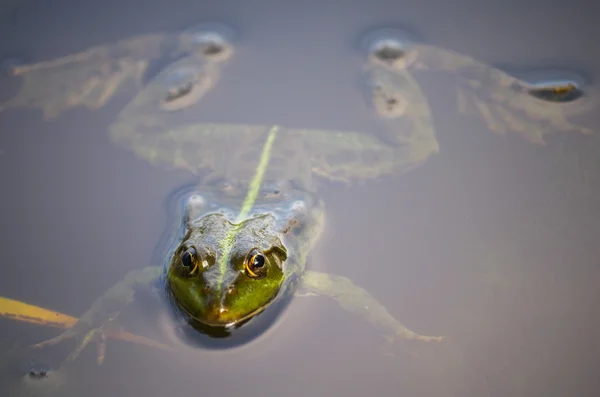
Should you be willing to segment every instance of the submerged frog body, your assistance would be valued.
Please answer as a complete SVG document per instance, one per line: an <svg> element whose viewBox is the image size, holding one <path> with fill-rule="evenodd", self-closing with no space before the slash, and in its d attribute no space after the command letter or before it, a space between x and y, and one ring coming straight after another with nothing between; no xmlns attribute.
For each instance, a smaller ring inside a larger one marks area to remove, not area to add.
<svg viewBox="0 0 600 397"><path fill-rule="evenodd" d="M369 322L390 337L423 341L441 341L444 337L422 335L408 329L371 295L348 278L306 269L307 259L322 230L325 214L324 205L317 193L313 176L345 181L370 178L410 169L438 150L428 110L417 84L405 76L395 77L380 69L378 77L402 85L408 98L404 113L397 112L378 118L386 138L353 132L274 128L258 125L185 124L186 114L193 114L195 106L215 85L225 64L222 54L233 54L233 44L212 32L206 36L212 51L181 58L157 75L122 111L110 128L110 136L115 141L155 164L166 164L192 171L208 170L212 173L187 196L181 225L164 266L153 266L133 271L96 301L75 326L56 338L36 345L41 348L78 335L84 340L67 360L72 361L89 341L102 335L104 327L113 324L117 313L134 299L134 291L159 280L172 303L195 328L206 334L220 336L245 328L269 308L299 291L304 296L327 296L338 302L340 306Z"/></svg>

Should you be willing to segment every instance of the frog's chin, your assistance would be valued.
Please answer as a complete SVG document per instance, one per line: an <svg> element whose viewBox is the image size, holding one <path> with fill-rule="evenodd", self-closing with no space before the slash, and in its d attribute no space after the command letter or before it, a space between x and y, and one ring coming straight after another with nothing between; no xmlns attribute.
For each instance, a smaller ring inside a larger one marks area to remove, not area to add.
<svg viewBox="0 0 600 397"><path fill-rule="evenodd" d="M291 301L292 295L286 294L275 298L268 304L244 316L228 322L214 322L208 321L204 318L197 318L187 313L177 304L171 304L171 312L172 319L171 324L176 325L173 330L173 334L182 342L189 346L207 349L227 349L242 346L260 337L275 324Z"/></svg>
<svg viewBox="0 0 600 397"><path fill-rule="evenodd" d="M264 311L271 304L272 300L271 301L255 310L249 313L242 316L239 316L234 319L227 320L221 321L211 321L204 318L200 318L188 313L190 319L207 327L222 328L226 329L237 328L251 320L251 319Z"/></svg>

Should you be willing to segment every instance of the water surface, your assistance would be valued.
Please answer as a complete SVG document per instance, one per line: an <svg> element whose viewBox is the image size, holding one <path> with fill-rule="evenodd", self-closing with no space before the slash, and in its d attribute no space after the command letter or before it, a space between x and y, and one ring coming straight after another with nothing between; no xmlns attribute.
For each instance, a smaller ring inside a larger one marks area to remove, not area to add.
<svg viewBox="0 0 600 397"><path fill-rule="evenodd" d="M596 158L600 138L569 135L560 131L542 148L515 137L493 135L481 120L463 117L455 111L454 84L438 75L420 81L433 109L441 152L411 173L349 187L326 183L320 190L328 207L327 229L308 266L351 277L372 293L409 327L420 333L449 335L443 346L391 346L373 330L327 300L295 300L278 324L261 339L242 348L225 352L190 349L189 354L173 355L115 341L109 343L105 365L97 369L92 348L81 356L76 383L89 396L170 395L209 394L213 396L316 395L362 396L369 394L419 396L594 396L600 391L597 300L600 280L598 258L600 178ZM215 21L229 24L240 33L240 49L205 111L214 121L259 122L269 121L314 128L366 130L374 123L358 116L365 105L356 77L361 59L354 46L364 30L390 23L407 27L430 43L461 52L488 63L517 69L561 67L577 70L596 81L600 75L600 60L593 38L600 35L597 6L584 3L493 2L473 8L469 2L417 1L260 2L236 1L210 2L76 1L48 2L29 0L0 29L0 56L21 55L32 62L52 58L145 33L182 29L196 22ZM129 270L155 262L154 250L168 222L163 203L171 192L194 179L187 172L155 168L108 142L106 127L132 95L124 92L98 111L75 110L45 123L37 111L23 110L0 113L0 177L3 182L1 198L0 295L77 315ZM2 338L31 343L56 335L56 330L1 320ZM145 335L160 338L161 332L152 310L131 309L128 326ZM1 78L0 93L5 100L19 87L13 80ZM74 345L67 344L48 353L49 360L64 356ZM600 131L597 113L581 116L588 125ZM0 385L11 380L0 374Z"/></svg>

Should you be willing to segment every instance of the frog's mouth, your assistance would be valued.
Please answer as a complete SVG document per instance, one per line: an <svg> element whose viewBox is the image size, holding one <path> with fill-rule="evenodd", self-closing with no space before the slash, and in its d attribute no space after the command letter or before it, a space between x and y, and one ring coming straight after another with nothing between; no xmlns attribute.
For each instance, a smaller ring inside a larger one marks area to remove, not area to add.
<svg viewBox="0 0 600 397"><path fill-rule="evenodd" d="M293 296L293 290L290 286L297 277L293 276L285 282L280 291L272 300L251 312L228 321L216 321L206 316L188 312L185 307L179 304L173 294L168 294L170 302L171 312L176 323L181 324L176 330L178 335L186 342L193 346L214 349L231 348L245 344L257 338L270 328L274 324L290 302Z"/></svg>
<svg viewBox="0 0 600 397"><path fill-rule="evenodd" d="M220 307L211 308L204 313L204 315L200 316L191 313L184 307L181 308L186 312L187 316L195 322L201 323L208 327L219 328L232 328L239 327L261 313L274 302L275 297L253 311L243 315L236 315L233 319L226 315L227 309Z"/></svg>

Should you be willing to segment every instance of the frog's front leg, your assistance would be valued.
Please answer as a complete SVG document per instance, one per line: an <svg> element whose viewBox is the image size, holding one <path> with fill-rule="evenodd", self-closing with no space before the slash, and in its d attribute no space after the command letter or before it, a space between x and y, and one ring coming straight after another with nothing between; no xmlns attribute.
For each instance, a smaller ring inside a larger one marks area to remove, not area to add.
<svg viewBox="0 0 600 397"><path fill-rule="evenodd" d="M300 284L302 296L328 296L334 299L344 309L355 314L385 333L394 335L394 337L423 341L427 342L432 341L440 341L444 339L444 336L428 336L422 335L410 330L390 314L386 308L364 289L354 283L349 279L345 277L314 271L306 271L301 278Z"/></svg>
<svg viewBox="0 0 600 397"><path fill-rule="evenodd" d="M140 270L131 271L119 282L109 289L93 303L91 307L79 320L74 326L56 337L39 343L32 347L40 348L56 344L71 338L79 339L76 349L68 356L67 361L73 361L85 347L92 341L98 341L98 363L101 364L104 358L105 344L106 339L105 330L115 326L116 320L119 314L126 306L134 301L135 292L140 288L149 287L161 274L161 267L147 267Z"/></svg>

